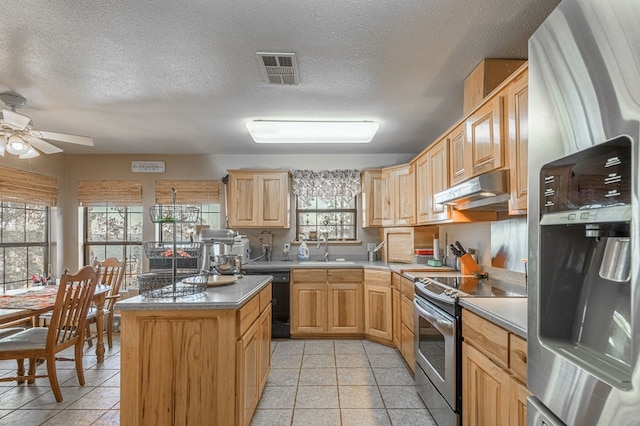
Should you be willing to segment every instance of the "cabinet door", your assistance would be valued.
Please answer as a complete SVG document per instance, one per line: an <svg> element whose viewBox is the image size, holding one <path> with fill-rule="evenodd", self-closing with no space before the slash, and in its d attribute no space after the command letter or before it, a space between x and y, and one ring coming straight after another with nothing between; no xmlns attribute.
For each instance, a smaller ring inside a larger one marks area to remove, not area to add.
<svg viewBox="0 0 640 426"><path fill-rule="evenodd" d="M392 291L392 320L393 338L393 342L395 347L401 350L401 330L402 332L401 323L401 298L400 291L394 288Z"/></svg>
<svg viewBox="0 0 640 426"><path fill-rule="evenodd" d="M258 211L257 226L274 227L289 227L289 209L288 172L276 172L274 173L259 173L257 176L258 198Z"/></svg>
<svg viewBox="0 0 640 426"><path fill-rule="evenodd" d="M381 185L382 205L381 209L382 219L382 226L393 226L395 222L394 200L393 169L383 169L381 175Z"/></svg>
<svg viewBox="0 0 640 426"><path fill-rule="evenodd" d="M271 341L272 319L272 308L270 303L262 312L259 318L259 346L260 350L259 359L259 376L260 380L259 393L261 393L265 386L269 374L270 368Z"/></svg>
<svg viewBox="0 0 640 426"><path fill-rule="evenodd" d="M462 380L463 424L468 426L485 425L509 425L509 381L510 375L500 367L495 364L487 357L464 341L462 347Z"/></svg>
<svg viewBox="0 0 640 426"><path fill-rule="evenodd" d="M395 219L396 226L407 226L415 223L415 176L413 164L397 169L394 173L394 183Z"/></svg>
<svg viewBox="0 0 640 426"><path fill-rule="evenodd" d="M503 96L497 96L476 110L466 121L466 126L465 137L470 148L471 154L471 176L476 176L486 172L500 168L504 166L504 159L503 146L501 134Z"/></svg>
<svg viewBox="0 0 640 426"><path fill-rule="evenodd" d="M362 173L362 190L361 195L362 217L362 227L378 227L382 226L384 193L383 189L382 170L364 170Z"/></svg>
<svg viewBox="0 0 640 426"><path fill-rule="evenodd" d="M414 334L403 322L401 325L401 353L407 364L413 373L415 370L415 356L414 347L415 343L414 338Z"/></svg>
<svg viewBox="0 0 640 426"><path fill-rule="evenodd" d="M328 286L329 290L328 309L329 315L328 319L329 327L329 333L336 334L362 333L364 329L363 318L363 284L361 283L344 283L336 284L331 282Z"/></svg>
<svg viewBox="0 0 640 426"><path fill-rule="evenodd" d="M432 194L430 190L431 185L430 180L431 169L430 158L428 151L421 154L416 160L414 164L415 170L415 191L416 197L415 201L416 215L416 224L421 224L428 223L430 219L431 202Z"/></svg>
<svg viewBox="0 0 640 426"><path fill-rule="evenodd" d="M391 287L365 285L365 334L390 342L393 340L392 311L392 300Z"/></svg>
<svg viewBox="0 0 640 426"><path fill-rule="evenodd" d="M508 104L507 111L508 142L511 196L509 204L509 208L510 214L525 214L527 209L528 183L528 73L526 72L519 77L509 86L507 100Z"/></svg>
<svg viewBox="0 0 640 426"><path fill-rule="evenodd" d="M465 137L465 127L463 123L452 130L446 137L447 143L449 148L450 156L449 179L451 186L461 182L462 182L471 177L471 157L470 148L466 142Z"/></svg>
<svg viewBox="0 0 640 426"><path fill-rule="evenodd" d="M527 388L514 377L510 377L510 390L509 394L510 402L509 417L510 415L509 424L512 426L527 426L527 397L531 395Z"/></svg>
<svg viewBox="0 0 640 426"><path fill-rule="evenodd" d="M257 201L258 189L256 185L256 176L252 173L229 173L229 192L227 200L225 200L228 204L229 223L231 227L248 227L255 226L257 222Z"/></svg>
<svg viewBox="0 0 640 426"><path fill-rule="evenodd" d="M308 333L313 334L326 333L328 328L327 323L327 283L293 283L292 288L291 325L291 333L294 335Z"/></svg>
<svg viewBox="0 0 640 426"><path fill-rule="evenodd" d="M241 338L237 343L238 364L237 379L237 401L239 420L239 425L248 425L250 422L259 399L259 359L260 355L258 321L256 321Z"/></svg>
<svg viewBox="0 0 640 426"><path fill-rule="evenodd" d="M427 209L428 213L428 222L434 222L448 220L450 216L451 207L434 203L434 195L439 192L449 188L449 151L447 141L444 139L433 145L431 149L427 152L429 165L428 184L426 194L428 205Z"/></svg>

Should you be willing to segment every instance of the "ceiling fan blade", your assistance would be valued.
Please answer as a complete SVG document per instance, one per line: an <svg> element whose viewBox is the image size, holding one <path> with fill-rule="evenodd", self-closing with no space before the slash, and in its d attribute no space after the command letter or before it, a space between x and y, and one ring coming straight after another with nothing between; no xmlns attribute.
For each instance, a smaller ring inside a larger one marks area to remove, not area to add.
<svg viewBox="0 0 640 426"><path fill-rule="evenodd" d="M2 109L2 112L4 123L15 129L22 130L31 122L31 119L27 116L5 109Z"/></svg>
<svg viewBox="0 0 640 426"><path fill-rule="evenodd" d="M93 140L89 137L74 135L43 131L36 131L32 130L31 133L32 135L37 136L41 138L50 140L70 143L82 145L87 146L94 146Z"/></svg>
<svg viewBox="0 0 640 426"><path fill-rule="evenodd" d="M46 154L52 154L56 153L63 152L63 150L45 141L30 135L25 135L24 138L30 145Z"/></svg>

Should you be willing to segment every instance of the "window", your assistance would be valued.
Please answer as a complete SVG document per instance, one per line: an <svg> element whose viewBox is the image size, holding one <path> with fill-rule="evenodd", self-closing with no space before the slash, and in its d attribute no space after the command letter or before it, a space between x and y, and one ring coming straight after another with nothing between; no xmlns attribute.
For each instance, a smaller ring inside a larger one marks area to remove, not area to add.
<svg viewBox="0 0 640 426"><path fill-rule="evenodd" d="M220 204L202 204L198 205L191 205L188 207L194 207L199 209L199 217L196 223L176 223L176 241L181 242L186 242L191 240L198 241L198 235L201 229L206 228L216 229L219 228L220 214ZM159 241L173 241L173 223L159 223Z"/></svg>
<svg viewBox="0 0 640 426"><path fill-rule="evenodd" d="M0 229L0 267L3 291L12 289L28 287L32 280L32 275L45 276L51 273L48 260L49 256L48 248L49 244L49 208L45 206L2 201L0 205L0 220L2 225Z"/></svg>
<svg viewBox="0 0 640 426"><path fill-rule="evenodd" d="M93 258L104 259L111 256L120 259L126 259L126 270L122 285L125 290L130 285L137 285L137 275L141 272L142 250L143 210L142 206L113 206L108 204L102 205L95 205L84 208L85 236L84 240L85 254L85 264L89 264Z"/></svg>
<svg viewBox="0 0 640 426"><path fill-rule="evenodd" d="M296 235L298 239L302 233L305 238L312 241L316 241L321 233L327 232L329 241L345 241L357 239L357 200L355 196L349 201L345 201L342 196L336 196L327 201L323 200L318 197L314 197L304 200L300 197L296 197Z"/></svg>

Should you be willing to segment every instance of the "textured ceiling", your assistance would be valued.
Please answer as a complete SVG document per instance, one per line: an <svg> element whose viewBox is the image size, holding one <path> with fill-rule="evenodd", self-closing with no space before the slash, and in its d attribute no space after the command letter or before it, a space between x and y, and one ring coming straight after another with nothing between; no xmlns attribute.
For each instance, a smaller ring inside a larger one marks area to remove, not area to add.
<svg viewBox="0 0 640 426"><path fill-rule="evenodd" d="M17 111L32 118L35 129L91 136L96 144L91 148L59 143L66 153L146 154L418 153L462 116L463 80L482 58L527 58L527 39L557 4L558 0L321 0L311 1L258 0L130 1L106 0L91 2L41 0L37 1L4 1L0 18L0 91L16 91L27 98L27 105ZM250 119L376 120L381 128L371 144L338 146L254 145L243 124ZM293 87L265 83L255 53L263 51L296 53L301 84Z"/></svg>

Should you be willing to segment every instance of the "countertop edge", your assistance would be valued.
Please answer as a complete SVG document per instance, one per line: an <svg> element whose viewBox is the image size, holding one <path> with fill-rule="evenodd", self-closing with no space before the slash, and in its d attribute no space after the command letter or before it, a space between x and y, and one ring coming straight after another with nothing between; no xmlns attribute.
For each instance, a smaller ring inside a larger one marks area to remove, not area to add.
<svg viewBox="0 0 640 426"><path fill-rule="evenodd" d="M460 298L459 301L460 306L507 330L526 340L527 338L527 327L520 324L516 323L514 319L509 318L505 315L501 315L485 306L481 306L477 303L481 300L491 300L495 301L497 299L471 298L470 299ZM524 300L526 305L526 298L502 298L503 303L510 303L507 301ZM525 314L525 321L526 319L526 312Z"/></svg>

